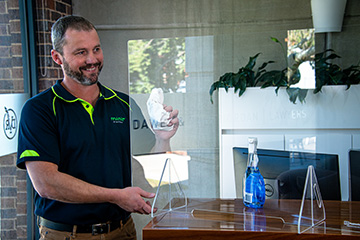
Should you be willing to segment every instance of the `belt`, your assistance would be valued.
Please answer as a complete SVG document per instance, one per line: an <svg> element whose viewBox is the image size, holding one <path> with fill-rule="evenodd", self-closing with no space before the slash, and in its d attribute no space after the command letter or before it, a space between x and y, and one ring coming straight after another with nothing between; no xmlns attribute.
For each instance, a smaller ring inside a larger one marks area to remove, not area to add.
<svg viewBox="0 0 360 240"><path fill-rule="evenodd" d="M105 234L110 232L121 227L126 224L126 222L130 219L129 215L125 220L121 220L113 222L103 223L94 224L90 225L73 225L54 222L41 217L38 218L39 225L55 230L60 231L68 232L85 233L91 233L92 235Z"/></svg>

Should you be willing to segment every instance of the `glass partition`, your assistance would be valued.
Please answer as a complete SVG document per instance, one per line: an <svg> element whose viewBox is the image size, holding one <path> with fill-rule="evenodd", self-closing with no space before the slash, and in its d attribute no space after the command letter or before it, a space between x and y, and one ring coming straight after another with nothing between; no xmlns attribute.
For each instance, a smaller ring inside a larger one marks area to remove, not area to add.
<svg viewBox="0 0 360 240"><path fill-rule="evenodd" d="M336 155L338 160L340 200L349 200L349 174L348 153L350 149L360 148L360 136L359 113L355 109L360 97L358 84L340 85L319 84L323 78L318 73L330 66L333 71L359 65L359 54L356 50L359 42L359 27L356 21L358 2L348 0L342 32L334 33L314 33L309 2L295 1L288 2L240 1L209 1L205 2L187 1L134 1L130 4L124 1L95 1L90 1L94 10L84 7L86 1L75 1L74 12L87 17L94 22L99 32L105 57L105 62L100 81L118 90L128 92L134 101L132 107L141 109L142 114L138 115L133 111L132 132L134 157L150 155L154 143L147 103L154 88L162 89L163 103L179 110L180 127L171 140L171 150L188 156L187 166L181 171L189 177L180 181L187 184L184 192L188 198L237 198L233 147L247 148L247 137L257 137L259 141L258 148L266 150L314 154ZM212 102L210 97L211 85L225 75L232 76L245 71L247 66L252 68L249 75L268 84L265 89L250 82L240 97L239 89L225 84L212 92ZM308 80L292 84L293 90L288 90L288 67L294 65L293 58L300 48L306 52L305 64L301 68L302 81L308 75ZM134 184L155 192L156 182L147 181L144 165L134 160L133 170ZM135 215L135 219L141 229L150 219ZM320 56L316 55L328 49L334 49ZM278 85L276 74L281 77ZM306 38L311 45L303 43ZM161 171L163 164L155 171ZM280 164L282 160L273 160ZM314 94L314 89L320 90Z"/></svg>

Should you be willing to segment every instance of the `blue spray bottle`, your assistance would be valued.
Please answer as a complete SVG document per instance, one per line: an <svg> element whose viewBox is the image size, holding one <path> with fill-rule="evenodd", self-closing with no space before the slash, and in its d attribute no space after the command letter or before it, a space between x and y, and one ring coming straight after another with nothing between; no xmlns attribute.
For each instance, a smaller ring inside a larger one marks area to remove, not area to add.
<svg viewBox="0 0 360 240"><path fill-rule="evenodd" d="M265 185L264 180L260 172L258 167L259 159L257 153L257 138L248 138L249 145L248 150L248 163L246 171L244 175L243 194L243 201L245 206L252 208L262 208L265 202Z"/></svg>

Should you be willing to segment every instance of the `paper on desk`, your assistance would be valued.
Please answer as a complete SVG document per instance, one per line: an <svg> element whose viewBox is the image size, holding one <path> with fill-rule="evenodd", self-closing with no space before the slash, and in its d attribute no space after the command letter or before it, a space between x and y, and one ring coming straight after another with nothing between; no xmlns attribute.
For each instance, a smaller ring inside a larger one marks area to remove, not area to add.
<svg viewBox="0 0 360 240"><path fill-rule="evenodd" d="M171 119L170 118L170 113L166 111L165 110L163 106L164 99L164 95L162 89L160 88L154 88L151 92L151 93L147 102L147 106L151 124L154 130L164 130L169 131L173 129L173 126L168 126L169 123Z"/></svg>

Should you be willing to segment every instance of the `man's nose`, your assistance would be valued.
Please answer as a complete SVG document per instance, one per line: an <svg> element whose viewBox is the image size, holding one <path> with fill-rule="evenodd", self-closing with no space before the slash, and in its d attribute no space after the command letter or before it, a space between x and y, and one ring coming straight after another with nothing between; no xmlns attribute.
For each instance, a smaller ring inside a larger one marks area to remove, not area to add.
<svg viewBox="0 0 360 240"><path fill-rule="evenodd" d="M86 59L86 63L89 64L93 64L98 62L97 58L95 54L91 52L91 53L88 54Z"/></svg>

